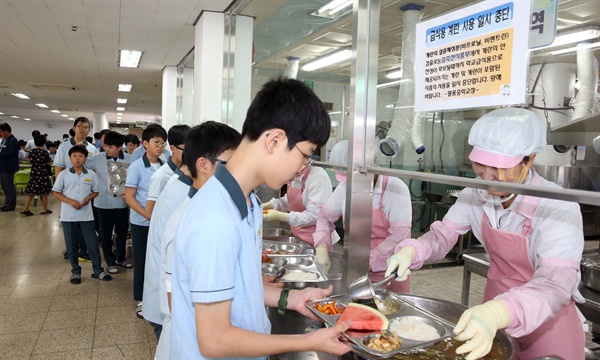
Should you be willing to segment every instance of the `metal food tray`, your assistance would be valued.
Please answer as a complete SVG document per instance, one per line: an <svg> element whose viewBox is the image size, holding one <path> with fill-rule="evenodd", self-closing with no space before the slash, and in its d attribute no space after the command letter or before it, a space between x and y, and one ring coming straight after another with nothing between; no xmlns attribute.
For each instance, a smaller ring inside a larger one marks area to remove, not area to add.
<svg viewBox="0 0 600 360"><path fill-rule="evenodd" d="M107 161L108 187L110 193L114 195L121 195L125 193L126 188L125 184L126 184L127 173L129 165L128 163L122 162Z"/></svg>
<svg viewBox="0 0 600 360"><path fill-rule="evenodd" d="M263 250L269 250L274 253L268 255L290 255L301 254L306 247L306 243L299 241L294 243L290 242L273 241L263 240L262 245ZM283 254L277 254L277 252L286 252Z"/></svg>
<svg viewBox="0 0 600 360"><path fill-rule="evenodd" d="M263 263L262 266L263 273L267 275L274 275L284 264L285 272L283 276L277 281L283 283L314 283L328 281L328 276L317 261L314 255L281 255L271 254L267 256L273 259L272 263ZM317 279L295 280L288 280L284 279L285 275L290 273L313 273L317 275Z"/></svg>
<svg viewBox="0 0 600 360"><path fill-rule="evenodd" d="M387 352L379 352L375 350L369 349L363 341L368 342L371 337L382 333L382 331L345 331L344 336L350 341L354 351L364 357L371 359L388 358L397 354L417 349L428 348L443 340L454 336L453 330L454 324L426 310L419 308L399 295L381 288L375 292L384 301L398 302L398 310L385 316L390 320L407 316L416 318L420 321L432 326L438 331L439 337L433 340L425 341L414 340L402 337L400 333L396 335L402 340L401 348ZM352 301L349 294L342 294L322 299L307 301L306 305L313 313L324 321L328 327L334 326L342 314L328 315L321 312L316 309L317 304L323 305L335 300L338 307L344 307ZM376 308L375 302L361 303Z"/></svg>

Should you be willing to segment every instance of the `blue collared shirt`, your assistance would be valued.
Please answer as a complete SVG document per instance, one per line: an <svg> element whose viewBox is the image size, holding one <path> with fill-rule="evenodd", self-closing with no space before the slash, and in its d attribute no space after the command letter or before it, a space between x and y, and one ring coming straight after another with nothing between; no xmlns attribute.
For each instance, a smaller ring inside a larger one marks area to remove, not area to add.
<svg viewBox="0 0 600 360"><path fill-rule="evenodd" d="M64 169L72 167L68 152L76 144L73 138L70 138L69 140L60 144L57 151L54 161L54 166L60 167ZM88 151L88 156L86 162L94 155L98 153L98 151L95 146L91 144L86 141L84 145Z"/></svg>
<svg viewBox="0 0 600 360"><path fill-rule="evenodd" d="M116 160L106 155L106 153L100 153L93 156L87 160L86 164L87 168L96 172L100 186L100 194L94 201L94 207L104 209L119 209L126 208L127 204L122 196L116 196L111 192L109 191L109 187L107 163L110 162L120 162L130 164L131 162L131 155L124 153L122 150Z"/></svg>
<svg viewBox="0 0 600 360"><path fill-rule="evenodd" d="M94 192L100 192L99 182L95 173L84 168L81 175L78 175L72 167L67 171L61 171L58 176L51 191L63 193L63 195L80 203L88 196ZM94 221L91 202L77 210L67 203L61 202L61 208L60 221L65 222Z"/></svg>
<svg viewBox="0 0 600 360"><path fill-rule="evenodd" d="M135 200L145 209L150 180L152 176L156 171L149 161L145 153L140 159L139 159L132 162L128 169L126 184L126 187L131 187L136 188ZM130 212L130 223L139 226L149 226L150 224L146 218L132 209ZM159 158L160 167L163 163Z"/></svg>
<svg viewBox="0 0 600 360"><path fill-rule="evenodd" d="M262 209L256 196L252 193L250 197L252 206L248 206L240 186L226 168L219 164L214 176L207 181L191 200L188 208L181 220L173 245L172 303L172 317L170 357L179 359L188 358L203 359L198 347L195 310L194 303L208 303L231 300L231 325L247 330L267 334L272 330L265 309L261 267L262 240L259 235L262 225Z"/></svg>
<svg viewBox="0 0 600 360"><path fill-rule="evenodd" d="M166 164L156 171L151 177L150 182L147 199L156 202L159 196L165 187L167 183L175 173L178 168L171 159L169 156Z"/></svg>

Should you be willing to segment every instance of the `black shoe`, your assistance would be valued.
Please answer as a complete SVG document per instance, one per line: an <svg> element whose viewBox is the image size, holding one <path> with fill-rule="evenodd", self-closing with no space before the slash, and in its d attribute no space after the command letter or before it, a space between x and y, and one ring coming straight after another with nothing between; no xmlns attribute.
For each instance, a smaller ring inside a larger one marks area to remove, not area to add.
<svg viewBox="0 0 600 360"><path fill-rule="evenodd" d="M0 212L6 212L15 211L15 208L9 209L5 208L1 208L3 209L0 209Z"/></svg>
<svg viewBox="0 0 600 360"><path fill-rule="evenodd" d="M68 254L66 250L63 252L63 255L64 259L68 259L68 257L69 259Z"/></svg>
<svg viewBox="0 0 600 360"><path fill-rule="evenodd" d="M74 274L71 276L70 283L73 284L81 284L81 274Z"/></svg>
<svg viewBox="0 0 600 360"><path fill-rule="evenodd" d="M99 274L92 274L91 276L92 278L104 281L111 281L112 279L111 275L108 274L103 271Z"/></svg>

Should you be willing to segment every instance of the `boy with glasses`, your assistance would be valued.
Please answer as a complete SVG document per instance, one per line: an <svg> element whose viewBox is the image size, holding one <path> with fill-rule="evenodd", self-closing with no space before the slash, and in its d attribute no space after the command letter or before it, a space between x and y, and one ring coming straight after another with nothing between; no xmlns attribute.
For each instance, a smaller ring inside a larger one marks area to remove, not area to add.
<svg viewBox="0 0 600 360"><path fill-rule="evenodd" d="M164 145L167 138L167 133L160 125L149 126L142 132L142 143L147 152L140 159L133 161L128 169L126 184L126 189L125 200L127 204L131 209L130 214L130 224L134 256L134 300L139 301L136 313L139 318L143 318L142 313L142 304L146 250L150 216L146 213L146 203L150 180L153 174L163 165L163 161L159 159L164 149Z"/></svg>

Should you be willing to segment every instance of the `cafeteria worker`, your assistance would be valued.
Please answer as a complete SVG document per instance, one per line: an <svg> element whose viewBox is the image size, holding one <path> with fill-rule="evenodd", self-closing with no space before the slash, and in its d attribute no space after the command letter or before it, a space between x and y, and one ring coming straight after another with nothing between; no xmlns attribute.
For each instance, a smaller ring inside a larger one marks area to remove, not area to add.
<svg viewBox="0 0 600 360"><path fill-rule="evenodd" d="M375 175L372 202L372 213L371 236L369 260L369 278L375 282L383 279L386 268L386 260L393 255L397 244L404 239L410 237L411 231L412 212L410 196L408 188L403 181L397 178L380 175ZM346 188L346 172L336 172L336 178L340 183L325 204L319 214L313 238L317 261L327 269L330 265L329 253L332 249L332 240L331 233L334 228L334 223L342 215L345 224ZM348 153L348 140L344 140L333 146L329 162L346 164ZM401 282L393 282L386 287L389 291L405 293L409 292L410 282L408 278Z"/></svg>
<svg viewBox="0 0 600 360"><path fill-rule="evenodd" d="M396 247L397 253L388 260L387 274L397 268L400 280L413 269L419 269L425 261L442 259L456 243L458 236L470 230L481 242L489 255L490 262L483 304L472 307L463 313L454 330L457 340L468 341L455 351L460 354L468 353L467 359L481 358L490 351L497 330L503 329L519 342L522 360L553 355L565 359L585 359L583 321L574 303L585 301L577 290L580 279L579 270L584 241L581 212L577 203L519 195L498 191L465 188L443 219L432 224L429 232L417 239L406 239ZM546 128L533 112L517 108L502 108L491 112L478 119L471 129L468 141L473 148L469 156L475 174L481 179L556 189L561 187L540 177L532 166L537 153L543 150L546 144Z"/></svg>

